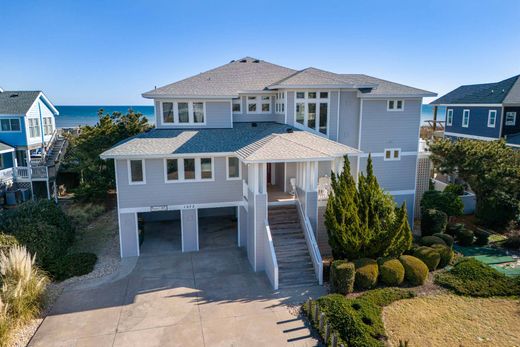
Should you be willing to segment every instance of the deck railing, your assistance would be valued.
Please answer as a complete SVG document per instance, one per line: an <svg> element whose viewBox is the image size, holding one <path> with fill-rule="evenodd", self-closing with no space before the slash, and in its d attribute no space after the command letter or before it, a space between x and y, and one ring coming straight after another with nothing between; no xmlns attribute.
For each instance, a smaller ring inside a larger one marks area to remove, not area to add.
<svg viewBox="0 0 520 347"><path fill-rule="evenodd" d="M324 284L323 283L323 263L322 259L316 239L309 219L303 210L301 204L298 199L297 206L298 204L298 210L306 241L311 257L316 276L320 285Z"/></svg>
<svg viewBox="0 0 520 347"><path fill-rule="evenodd" d="M41 179L46 179L49 177L48 172L48 168L45 166L37 166L31 167L23 166L19 166L14 168L14 174L15 178L20 180Z"/></svg>
<svg viewBox="0 0 520 347"><path fill-rule="evenodd" d="M317 190L318 192L318 200L327 200L330 193L332 189L331 186L331 181L330 177L327 176L319 177Z"/></svg>
<svg viewBox="0 0 520 347"><path fill-rule="evenodd" d="M265 226L264 230L265 232L264 257L266 261L265 265L266 265L265 271L272 285L274 290L277 290L279 286L278 271L278 267L277 260L271 233L269 225L267 220L264 221Z"/></svg>

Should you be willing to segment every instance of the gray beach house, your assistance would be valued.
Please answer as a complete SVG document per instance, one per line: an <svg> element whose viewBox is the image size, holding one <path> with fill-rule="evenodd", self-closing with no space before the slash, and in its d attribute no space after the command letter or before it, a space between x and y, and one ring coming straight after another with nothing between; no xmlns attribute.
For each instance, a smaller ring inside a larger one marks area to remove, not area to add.
<svg viewBox="0 0 520 347"><path fill-rule="evenodd" d="M349 155L352 173L356 175L365 168L368 155L372 154L375 172L382 187L392 195L397 203L407 202L411 224L414 213L418 156L418 146L422 98L437 94L361 74L339 74L312 68L296 70L247 57L145 93L143 97L154 100L156 128L126 140L103 153L102 159L115 159L121 257L139 256L152 232L151 225L168 225L163 235L165 244L184 252L196 251L212 244L243 247L254 271L265 271L274 288L322 283L321 253L327 251L327 238L323 223L323 211L329 191L329 174L341 168L343 155Z"/></svg>

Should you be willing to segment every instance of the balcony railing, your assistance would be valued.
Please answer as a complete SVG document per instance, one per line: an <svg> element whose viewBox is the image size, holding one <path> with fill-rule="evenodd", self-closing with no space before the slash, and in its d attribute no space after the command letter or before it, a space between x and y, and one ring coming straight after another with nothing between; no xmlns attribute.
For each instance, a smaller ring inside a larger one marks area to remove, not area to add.
<svg viewBox="0 0 520 347"><path fill-rule="evenodd" d="M330 177L326 176L325 176L318 178L318 189L317 187L318 193L318 200L328 200L328 197L332 189L331 186L331 181Z"/></svg>
<svg viewBox="0 0 520 347"><path fill-rule="evenodd" d="M14 177L18 180L44 179L47 179L49 176L49 172L48 167L44 166L39 166L29 167L23 166L19 166L14 168Z"/></svg>

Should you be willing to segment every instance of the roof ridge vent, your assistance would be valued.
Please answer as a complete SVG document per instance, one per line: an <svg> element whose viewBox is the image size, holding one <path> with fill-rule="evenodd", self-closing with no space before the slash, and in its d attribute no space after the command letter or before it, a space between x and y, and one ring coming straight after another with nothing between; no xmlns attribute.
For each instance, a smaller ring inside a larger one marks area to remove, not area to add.
<svg viewBox="0 0 520 347"><path fill-rule="evenodd" d="M238 62L243 63L247 63L247 59L242 59Z"/></svg>
<svg viewBox="0 0 520 347"><path fill-rule="evenodd" d="M260 63L260 60L256 59L251 62L253 63Z"/></svg>

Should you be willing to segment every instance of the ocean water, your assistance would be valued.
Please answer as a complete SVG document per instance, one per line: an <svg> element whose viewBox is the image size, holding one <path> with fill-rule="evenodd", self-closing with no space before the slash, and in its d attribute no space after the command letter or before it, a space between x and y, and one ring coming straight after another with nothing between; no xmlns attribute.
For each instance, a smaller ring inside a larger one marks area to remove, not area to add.
<svg viewBox="0 0 520 347"><path fill-rule="evenodd" d="M137 113L138 112L142 113L146 117L147 117L150 123L154 123L154 106L56 106L60 114L60 115L56 117L56 126L59 128L65 128L76 127L82 125L95 125L99 119L97 113L101 108L106 113L120 112L124 114L130 109ZM433 107L425 104L422 107L422 112L421 117L423 124L426 120L433 119ZM445 116L445 107L439 107L438 112L438 120L444 120Z"/></svg>

